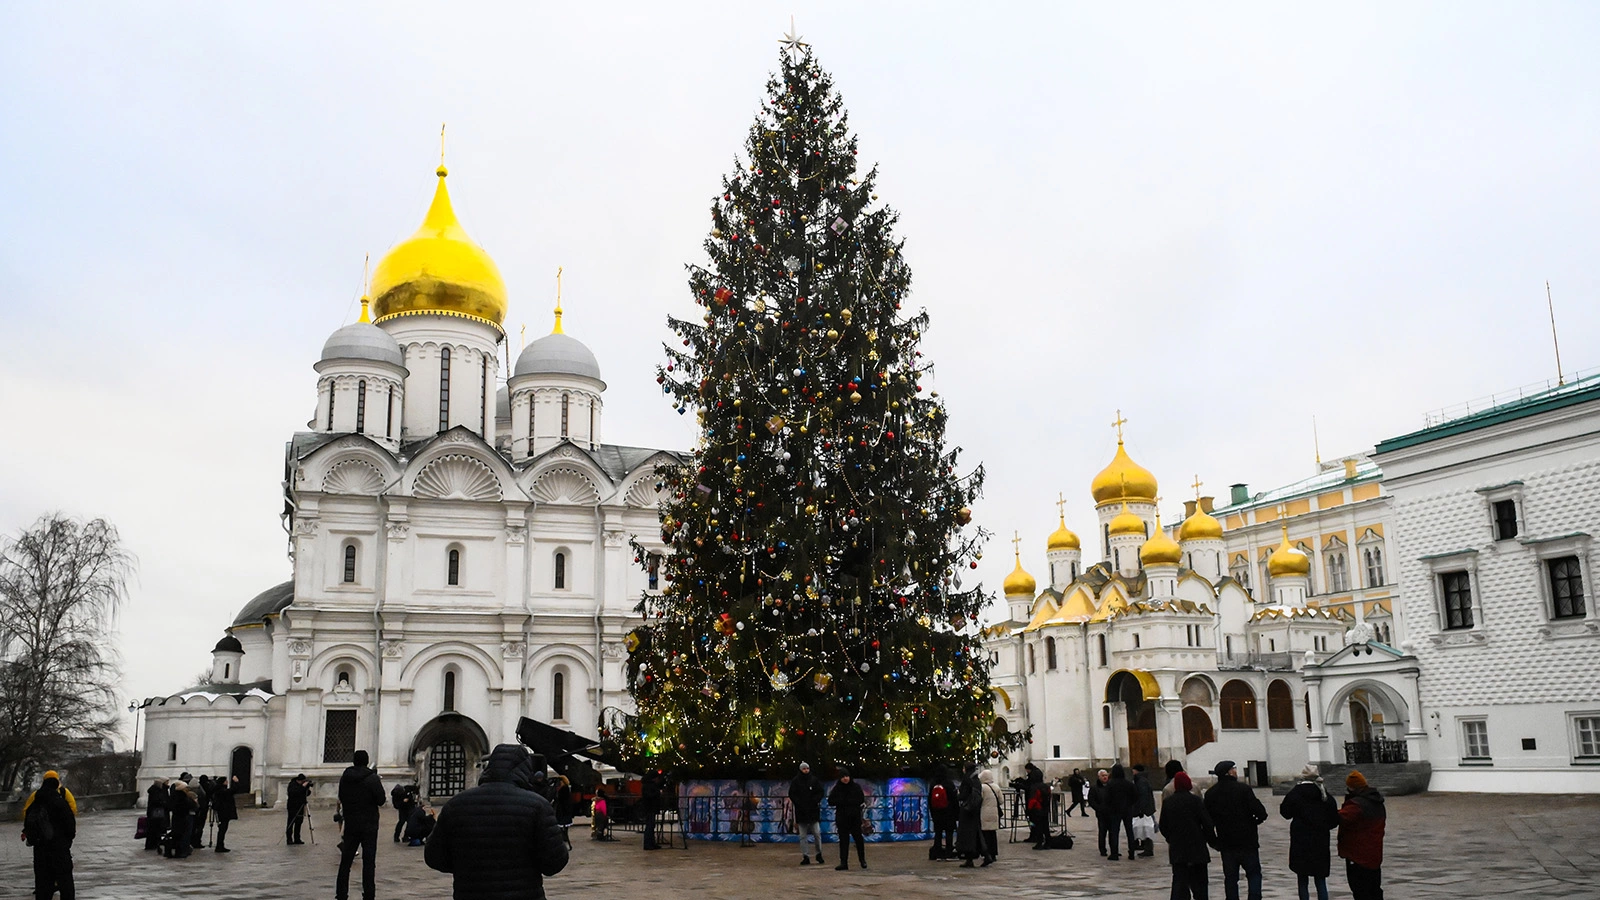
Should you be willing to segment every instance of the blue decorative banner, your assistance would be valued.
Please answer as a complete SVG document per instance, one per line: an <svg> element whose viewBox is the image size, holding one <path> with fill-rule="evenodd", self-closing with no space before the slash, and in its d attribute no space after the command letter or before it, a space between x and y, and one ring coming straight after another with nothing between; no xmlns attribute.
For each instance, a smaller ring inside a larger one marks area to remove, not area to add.
<svg viewBox="0 0 1600 900"><path fill-rule="evenodd" d="M719 779L681 782L678 787L679 816L685 836L694 840L738 841L744 835L757 842L796 842L793 808L788 799L788 781ZM874 842L932 839L931 823L927 808L927 784L923 779L893 778L886 781L855 778L867 797L863 813L864 839ZM836 841L832 812L825 799L822 806L821 824L825 840Z"/></svg>

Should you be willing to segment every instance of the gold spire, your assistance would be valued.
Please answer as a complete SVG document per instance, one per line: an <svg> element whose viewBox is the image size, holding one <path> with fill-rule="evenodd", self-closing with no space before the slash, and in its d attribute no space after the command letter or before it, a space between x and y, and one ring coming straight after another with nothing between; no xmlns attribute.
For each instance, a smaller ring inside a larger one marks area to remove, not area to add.
<svg viewBox="0 0 1600 900"><path fill-rule="evenodd" d="M362 323L370 323L369 307L370 277L369 271L370 253L364 257L363 281L363 293L360 299L361 313L358 321Z"/></svg>
<svg viewBox="0 0 1600 900"><path fill-rule="evenodd" d="M405 241L392 248L373 269L371 291L373 318L380 322L391 317L428 314L479 320L499 328L505 317L507 302L505 285L492 258L468 236L455 215L446 184L447 169L441 164L436 171L438 179L434 195L421 227Z"/></svg>
<svg viewBox="0 0 1600 900"><path fill-rule="evenodd" d="M554 323L553 334L564 334L562 321L563 315L561 292L561 286L562 274L564 267L558 265L558 270L556 275L557 287L557 292L556 303L554 313Z"/></svg>
<svg viewBox="0 0 1600 900"><path fill-rule="evenodd" d="M1125 450L1122 427L1128 421L1119 411L1113 425L1117 429L1118 439L1117 450L1111 463L1096 476L1091 484L1091 492L1098 506L1106 506L1120 499L1130 499L1136 501L1152 501L1158 491L1157 482L1153 474L1133 461Z"/></svg>
<svg viewBox="0 0 1600 900"><path fill-rule="evenodd" d="M445 132L446 124L442 122L440 134L440 161L435 173L441 178L448 175L448 171L445 165Z"/></svg>

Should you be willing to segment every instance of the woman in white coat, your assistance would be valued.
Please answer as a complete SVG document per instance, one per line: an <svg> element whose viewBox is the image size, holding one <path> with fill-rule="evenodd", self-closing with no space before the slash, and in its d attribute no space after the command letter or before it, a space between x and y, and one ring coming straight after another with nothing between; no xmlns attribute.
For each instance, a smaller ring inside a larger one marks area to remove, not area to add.
<svg viewBox="0 0 1600 900"><path fill-rule="evenodd" d="M986 769L979 773L979 786L982 805L979 812L981 841L980 852L983 858L982 866L988 866L996 860L998 851L998 831L1000 826L1002 795L996 786L993 772Z"/></svg>

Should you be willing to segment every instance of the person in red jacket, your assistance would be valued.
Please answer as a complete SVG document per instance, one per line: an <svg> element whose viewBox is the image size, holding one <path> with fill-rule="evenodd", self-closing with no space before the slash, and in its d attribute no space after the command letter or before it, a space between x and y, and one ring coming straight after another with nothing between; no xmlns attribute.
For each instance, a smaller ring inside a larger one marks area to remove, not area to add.
<svg viewBox="0 0 1600 900"><path fill-rule="evenodd" d="M1346 779L1347 794L1339 812L1338 855L1346 860L1347 877L1354 900L1382 900L1381 871L1386 814L1383 797L1376 789L1370 787L1361 772L1352 770Z"/></svg>

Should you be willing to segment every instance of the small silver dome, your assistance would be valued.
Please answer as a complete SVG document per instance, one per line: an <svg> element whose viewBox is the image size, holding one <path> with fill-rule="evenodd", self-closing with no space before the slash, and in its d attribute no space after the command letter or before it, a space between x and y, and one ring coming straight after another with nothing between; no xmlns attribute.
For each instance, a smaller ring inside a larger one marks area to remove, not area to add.
<svg viewBox="0 0 1600 900"><path fill-rule="evenodd" d="M340 328L332 334L325 344L321 356L321 361L357 359L373 360L403 367L405 359L397 342L383 329L370 323L358 322Z"/></svg>
<svg viewBox="0 0 1600 900"><path fill-rule="evenodd" d="M581 376L601 381L601 373L595 356L583 343L563 333L553 333L532 342L521 353L515 366L514 377L532 374L561 374Z"/></svg>

